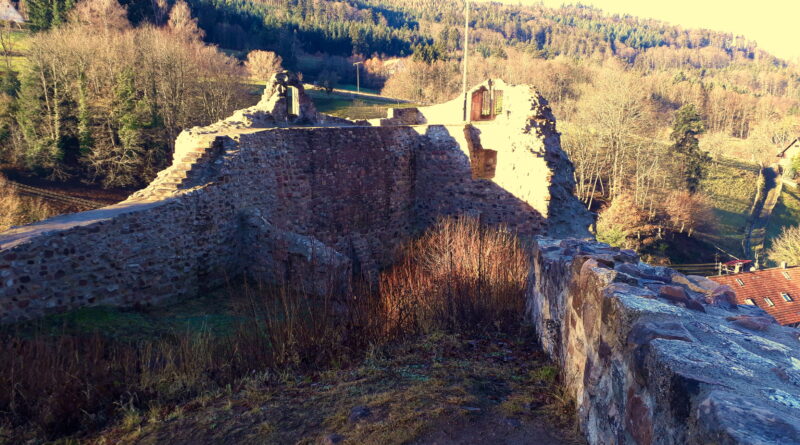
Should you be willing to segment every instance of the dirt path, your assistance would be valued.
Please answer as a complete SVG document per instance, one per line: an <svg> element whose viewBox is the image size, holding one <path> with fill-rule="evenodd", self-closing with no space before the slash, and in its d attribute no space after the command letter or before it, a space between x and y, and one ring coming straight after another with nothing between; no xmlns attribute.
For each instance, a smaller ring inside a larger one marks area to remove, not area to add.
<svg viewBox="0 0 800 445"><path fill-rule="evenodd" d="M751 214L750 223L747 230L743 244L745 256L752 259L763 256L764 245L766 236L766 229L773 211L779 199L782 188L782 183L778 166L772 166L761 170L764 178L764 185L762 190L759 195L759 199L754 205Z"/></svg>

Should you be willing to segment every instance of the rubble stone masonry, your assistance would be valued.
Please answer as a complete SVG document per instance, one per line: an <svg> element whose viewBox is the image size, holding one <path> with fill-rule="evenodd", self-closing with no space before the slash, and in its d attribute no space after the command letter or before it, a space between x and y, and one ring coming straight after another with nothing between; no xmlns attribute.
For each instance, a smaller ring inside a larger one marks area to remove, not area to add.
<svg viewBox="0 0 800 445"><path fill-rule="evenodd" d="M610 248L604 244L575 240L539 239L533 252L527 308L545 351L560 365L568 389L576 401L580 426L590 444L668 445L743 444L747 445L800 444L800 330L782 326L756 306L736 305L734 290L700 276L686 276L667 268L642 264L634 252Z"/></svg>
<svg viewBox="0 0 800 445"><path fill-rule="evenodd" d="M489 224L503 224L525 236L566 231L575 235L588 235L589 215L572 195L571 165L561 149L555 123L545 101L529 87L503 87L516 92L506 105L508 111L493 121L466 125L459 119L458 100L443 106L397 113L377 125L334 118L317 113L297 80L287 76L268 85L263 102L210 126L184 131L177 140L173 163L148 186L120 204L93 211L63 216L0 233L0 322L16 321L93 304L133 305L155 303L165 299L195 295L243 272L271 281L299 280L311 290L322 292L328 285L345 286L354 273L372 277L395 258L399 246L443 216L470 214Z"/></svg>
<svg viewBox="0 0 800 445"><path fill-rule="evenodd" d="M353 122L318 114L297 80L285 75L268 86L262 103L208 127L187 130L178 139L173 163L148 186L118 205L60 217L0 233L0 322L14 322L85 305L108 304L127 306L196 295L243 273L265 280L295 282L318 294L348 284L355 273L371 278L395 259L398 247L442 216L471 214L487 224L502 224L533 241L527 312L545 350L561 368L567 387L577 403L580 426L590 444L800 444L800 330L782 327L757 307L735 305L733 290L704 279L641 263L635 253L584 240L592 218L573 195L573 167L561 149L555 121L546 103L531 87L507 85L498 80L479 85L469 93L476 123L461 123L463 98L439 106L395 112L375 122Z"/></svg>

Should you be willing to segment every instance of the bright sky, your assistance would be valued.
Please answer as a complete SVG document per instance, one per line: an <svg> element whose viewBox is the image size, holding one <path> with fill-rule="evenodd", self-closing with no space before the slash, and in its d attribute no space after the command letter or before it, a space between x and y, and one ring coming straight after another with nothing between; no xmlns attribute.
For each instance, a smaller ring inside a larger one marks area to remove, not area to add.
<svg viewBox="0 0 800 445"><path fill-rule="evenodd" d="M579 0L580 3L595 6L607 12L625 14L653 18L690 28L704 28L734 33L756 41L760 47L779 57L795 60L800 59L800 0L760 0L756 1L736 0ZM546 6L557 7L564 3L575 3L579 1L549 0L541 0ZM539 4L539 0L494 0L512 4Z"/></svg>

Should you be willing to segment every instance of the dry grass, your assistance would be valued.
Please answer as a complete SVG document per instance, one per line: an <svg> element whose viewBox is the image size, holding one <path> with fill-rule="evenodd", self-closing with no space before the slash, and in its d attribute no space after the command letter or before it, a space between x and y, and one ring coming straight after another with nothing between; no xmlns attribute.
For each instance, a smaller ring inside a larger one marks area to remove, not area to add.
<svg viewBox="0 0 800 445"><path fill-rule="evenodd" d="M8 229L14 226L32 223L46 219L59 213L43 200L39 198L32 198L20 196L13 188L9 186L5 178L0 174L0 232Z"/></svg>
<svg viewBox="0 0 800 445"><path fill-rule="evenodd" d="M382 276L380 290L383 308L388 317L385 326L403 333L422 333L437 330L465 331L506 329L510 323L518 322L524 306L524 295L529 266L527 257L518 239L512 234L501 229L487 229L479 226L474 219L442 220L436 228L411 244L400 264Z"/></svg>
<svg viewBox="0 0 800 445"><path fill-rule="evenodd" d="M347 367L360 362L367 353L424 333L443 332L483 335L519 329L523 312L527 258L518 240L507 231L481 228L474 220L446 220L408 247L400 262L382 275L377 289L358 284L352 294L311 297L287 286L241 285L232 295L237 323L230 333L220 335L206 328L196 332L175 332L157 339L119 340L96 333L92 335L64 333L60 335L30 334L30 330L4 333L0 339L0 387L8 389L0 392L0 425L12 431L15 439L42 437L52 439L98 429L117 419L132 430L187 400L201 400L205 394L240 386L257 375L289 380L295 375Z"/></svg>
<svg viewBox="0 0 800 445"><path fill-rule="evenodd" d="M512 334L497 333L476 336L436 333L372 348L363 360L349 367L310 373L277 373L261 374L243 379L238 389L214 391L175 408L161 409L163 418L146 422L135 415L121 420L112 427L86 441L93 444L156 444L168 439L174 444L203 443L234 443L317 444L321 437L335 433L345 438L345 443L386 445L413 443L429 434L455 423L472 430L479 428L484 418L514 419L526 424L546 424L551 433L557 433L564 443L583 443L574 429L574 414L562 405L557 373L537 346L533 332L523 330ZM355 423L349 417L354 407L367 407L369 415ZM492 443L475 436L474 443Z"/></svg>

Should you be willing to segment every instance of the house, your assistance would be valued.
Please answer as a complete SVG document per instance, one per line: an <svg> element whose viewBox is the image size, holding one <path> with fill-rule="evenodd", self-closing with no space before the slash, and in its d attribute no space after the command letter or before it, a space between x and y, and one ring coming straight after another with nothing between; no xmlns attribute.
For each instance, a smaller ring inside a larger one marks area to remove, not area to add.
<svg viewBox="0 0 800 445"><path fill-rule="evenodd" d="M776 268L708 277L713 281L731 287L736 293L738 303L758 306L776 319L780 324L795 327L800 327L800 267Z"/></svg>
<svg viewBox="0 0 800 445"><path fill-rule="evenodd" d="M10 0L0 0L0 21L11 22L15 23L20 24L24 23L24 19L17 9Z"/></svg>

